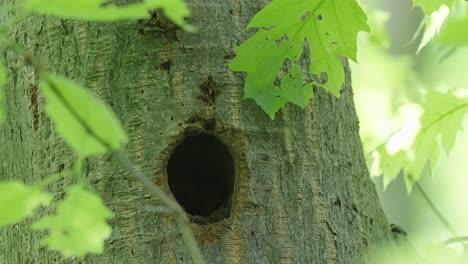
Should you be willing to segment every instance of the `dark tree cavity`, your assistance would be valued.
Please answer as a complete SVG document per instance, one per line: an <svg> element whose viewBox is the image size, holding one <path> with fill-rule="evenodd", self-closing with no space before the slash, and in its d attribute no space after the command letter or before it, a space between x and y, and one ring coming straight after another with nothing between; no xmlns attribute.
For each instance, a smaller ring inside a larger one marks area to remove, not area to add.
<svg viewBox="0 0 468 264"><path fill-rule="evenodd" d="M167 171L169 186L176 199L190 215L209 216L229 203L234 184L234 163L231 155L226 146L213 136L206 134L198 134L189 136L182 141L175 149L168 162Z"/></svg>

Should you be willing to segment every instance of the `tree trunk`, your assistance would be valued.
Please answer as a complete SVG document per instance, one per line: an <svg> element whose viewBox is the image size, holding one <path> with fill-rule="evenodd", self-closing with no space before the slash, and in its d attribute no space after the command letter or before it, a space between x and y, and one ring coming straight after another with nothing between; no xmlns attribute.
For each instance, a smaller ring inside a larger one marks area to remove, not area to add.
<svg viewBox="0 0 468 264"><path fill-rule="evenodd" d="M128 133L130 140L125 150L142 171L169 194L174 194L191 215L191 225L207 263L357 263L371 246L385 242L390 236L390 229L382 211L373 185L368 175L358 132L358 123L353 104L349 67L345 61L346 81L339 100L318 87L315 97L304 110L290 104L279 112L273 122L253 101L243 99L243 75L229 71L228 65L235 54L235 47L248 37L243 29L256 12L266 5L266 1L222 1L194 0L189 2L193 14L189 22L200 29L194 34L172 29L149 30L145 23L130 22L112 23L88 23L33 16L20 21L13 27L17 42L32 52L49 71L62 74L87 86L114 109ZM159 203L109 156L94 158L88 162L87 177L116 216L109 221L114 230L102 255L92 255L82 259L64 259L56 252L50 252L39 245L44 234L29 230L30 219L0 230L0 263L190 263L190 258L173 219L154 210ZM45 103L38 85L38 76L10 51L1 55L8 68L9 82L6 87L7 120L0 130L0 179L18 179L30 184L71 165L75 157L55 131L54 126L45 115ZM63 189L74 180L66 179L49 187L59 201L64 195Z"/></svg>

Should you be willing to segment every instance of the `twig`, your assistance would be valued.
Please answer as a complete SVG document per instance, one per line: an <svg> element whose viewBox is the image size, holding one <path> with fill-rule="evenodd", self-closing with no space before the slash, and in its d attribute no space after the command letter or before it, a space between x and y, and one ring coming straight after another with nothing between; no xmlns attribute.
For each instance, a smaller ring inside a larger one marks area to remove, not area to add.
<svg viewBox="0 0 468 264"><path fill-rule="evenodd" d="M456 230L453 226L443 215L437 208L423 189L418 182L415 182L415 186L421 195L423 199L429 206L434 213L444 225L452 234L453 236L457 236L457 234Z"/></svg>
<svg viewBox="0 0 468 264"><path fill-rule="evenodd" d="M86 132L103 146L105 147L108 152L113 153L116 158L119 162L122 165L137 179L142 183L145 188L156 196L170 211L179 227L183 239L195 264L203 264L204 262L201 252L196 242L196 240L191 230L189 221L183 209L178 203L163 192L159 187L154 184L138 169L133 164L126 156L123 152L118 151L114 151L110 144L105 139L101 137L86 123L72 106L61 93L52 80L50 80L45 74L44 79L51 89L51 90L64 105L71 114L77 121L84 128Z"/></svg>
<svg viewBox="0 0 468 264"><path fill-rule="evenodd" d="M142 183L144 187L158 198L170 211L173 215L178 225L183 238L186 245L195 264L199 264L204 263L204 261L199 248L190 227L189 221L185 214L184 210L180 205L161 190L158 186L154 184L146 177L145 177L141 171L137 169L124 153L120 151L113 152L113 156L136 178Z"/></svg>
<svg viewBox="0 0 468 264"><path fill-rule="evenodd" d="M443 242L448 245L448 244L459 243L468 241L468 236L461 236L459 237L455 237L449 238L445 241Z"/></svg>
<svg viewBox="0 0 468 264"><path fill-rule="evenodd" d="M64 170L59 172L58 172L51 175L36 183L35 186L40 189L41 189L48 185L65 177L67 173L68 174L70 174L73 172L69 170Z"/></svg>

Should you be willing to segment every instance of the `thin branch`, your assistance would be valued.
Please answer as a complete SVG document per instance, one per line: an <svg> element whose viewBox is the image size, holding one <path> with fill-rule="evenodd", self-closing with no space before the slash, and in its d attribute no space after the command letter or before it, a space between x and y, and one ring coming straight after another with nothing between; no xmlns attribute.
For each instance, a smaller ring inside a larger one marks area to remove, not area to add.
<svg viewBox="0 0 468 264"><path fill-rule="evenodd" d="M459 237L455 237L449 238L445 241L443 242L446 244L460 243L468 241L468 236L461 236Z"/></svg>
<svg viewBox="0 0 468 264"><path fill-rule="evenodd" d="M138 180L142 183L144 187L158 198L170 211L179 227L182 237L195 264L200 264L204 263L202 255L195 238L191 230L190 223L182 207L177 202L162 191L158 186L154 184L146 177L143 174L140 170L136 168L123 152L113 150L110 144L98 135L86 122L60 92L60 91L55 85L53 81L46 77L45 80L53 92L77 121L83 126L87 133L107 149L108 152L113 153L115 158Z"/></svg>
<svg viewBox="0 0 468 264"><path fill-rule="evenodd" d="M42 180L36 183L35 186L40 189L41 189L52 183L57 181L63 178L68 174L70 174L73 172L70 170L63 170L61 171L48 176Z"/></svg>
<svg viewBox="0 0 468 264"><path fill-rule="evenodd" d="M418 182L415 182L415 186L421 195L423 199L429 206L433 212L437 217L443 224L452 234L453 236L457 236L457 234L456 230L452 224L444 216L438 209L431 200L427 194Z"/></svg>
<svg viewBox="0 0 468 264"><path fill-rule="evenodd" d="M123 152L117 151L113 153L113 154L116 159L136 178L141 182L144 187L158 198L170 211L173 215L178 225L183 238L186 245L195 264L199 264L204 263L203 257L191 230L189 221L185 214L183 209L176 201L171 198L166 194L156 185L151 182L148 178L144 176L142 172L134 166L132 162L127 158Z"/></svg>

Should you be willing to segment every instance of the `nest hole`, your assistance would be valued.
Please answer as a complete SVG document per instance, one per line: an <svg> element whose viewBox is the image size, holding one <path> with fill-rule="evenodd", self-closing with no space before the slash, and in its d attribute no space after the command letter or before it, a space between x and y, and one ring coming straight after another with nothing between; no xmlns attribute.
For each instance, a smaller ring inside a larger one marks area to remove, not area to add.
<svg viewBox="0 0 468 264"><path fill-rule="evenodd" d="M228 209L234 187L234 162L231 154L226 145L212 135L204 134L188 135L174 150L168 161L167 169L168 181L170 189L176 199L187 212L193 216L209 217L223 211L223 218L229 217L228 210L220 210L223 209Z"/></svg>

